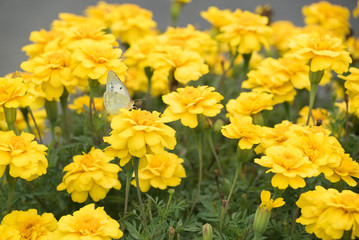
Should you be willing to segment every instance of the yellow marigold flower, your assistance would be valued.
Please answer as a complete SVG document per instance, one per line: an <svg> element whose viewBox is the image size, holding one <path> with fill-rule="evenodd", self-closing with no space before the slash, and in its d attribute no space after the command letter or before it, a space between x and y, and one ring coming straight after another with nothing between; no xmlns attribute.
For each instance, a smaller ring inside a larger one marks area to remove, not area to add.
<svg viewBox="0 0 359 240"><path fill-rule="evenodd" d="M228 125L223 126L221 131L224 136L228 138L235 139L240 139L238 143L238 147L242 149L251 149L254 144L256 144L260 143L260 140L264 133L261 127L257 125L252 124L252 118L248 116L243 117L239 118L230 117L230 122L232 122Z"/></svg>
<svg viewBox="0 0 359 240"><path fill-rule="evenodd" d="M2 240L20 240L21 238L21 236L19 232L15 227L11 226L6 226L0 225L0 235Z"/></svg>
<svg viewBox="0 0 359 240"><path fill-rule="evenodd" d="M151 34L156 26L156 22L152 21L152 13L148 10L142 8L134 4L110 4L100 1L97 6L91 6L86 9L86 15L92 18L95 18L105 22L105 23L112 33L123 42L127 43L131 45L134 42L147 35Z"/></svg>
<svg viewBox="0 0 359 240"><path fill-rule="evenodd" d="M173 187L180 185L182 178L186 177L186 172L182 165L184 160L176 155L168 152L163 153L154 155L150 154L146 155L140 159L138 177L139 175L139 185L142 192L147 192L151 187L158 188L162 190L166 189L168 186ZM131 183L136 187L136 182L134 179Z"/></svg>
<svg viewBox="0 0 359 240"><path fill-rule="evenodd" d="M65 34L64 38L62 42L68 49L73 50L77 49L78 48L85 42L89 40L97 42L110 44L111 46L118 47L119 45L114 35L106 33L103 25L96 25L93 23L83 23L85 24L78 25L65 30L64 34Z"/></svg>
<svg viewBox="0 0 359 240"><path fill-rule="evenodd" d="M60 19L56 19L52 22L51 27L52 25L52 30L57 31L62 33L70 28L84 24L93 24L94 26L98 26L102 24L104 22L100 20L95 18L91 18L71 13L59 13L58 18ZM104 24L102 25L106 28Z"/></svg>
<svg viewBox="0 0 359 240"><path fill-rule="evenodd" d="M201 16L213 25L213 27L218 28L227 25L231 23L233 18L232 13L230 9L227 9L221 10L214 6L210 6L207 10L208 11L202 11L200 12Z"/></svg>
<svg viewBox="0 0 359 240"><path fill-rule="evenodd" d="M321 35L314 33L312 34L302 34L298 35L295 39L291 41L290 46L293 52L293 56L297 58L305 60L310 62L310 70L314 72L327 69L330 69L334 71L339 74L347 71L350 63L352 62L349 52L346 51L341 39L328 35Z"/></svg>
<svg viewBox="0 0 359 240"><path fill-rule="evenodd" d="M83 155L77 155L73 157L73 162L64 167L64 171L68 172L64 176L61 184L58 185L57 190L61 191L66 189L71 195L72 201L82 203L86 201L89 195L96 202L106 197L106 195L111 188L119 189L121 188L121 184L118 179L118 172L122 169L117 165L109 162L113 160L113 157L109 157L101 150L93 147L88 154L83 153Z"/></svg>
<svg viewBox="0 0 359 240"><path fill-rule="evenodd" d="M242 88L252 89L253 92L264 92L268 93L273 94L273 105L287 101L289 102L293 101L296 92L290 80L290 75L286 67L279 60L271 58L265 58L257 67L257 69L251 70L247 75L248 79L242 83Z"/></svg>
<svg viewBox="0 0 359 240"><path fill-rule="evenodd" d="M358 219L359 205L359 195L349 190L343 190L341 193L334 189L329 189L327 190L320 186L316 186L315 190L306 192L300 195L299 199L296 203L301 210L302 215L296 220L298 222L305 226L305 230L309 233L314 233L318 238L331 240L332 239L341 239L345 231L352 231L351 238L352 239L359 237L359 223L355 220Z"/></svg>
<svg viewBox="0 0 359 240"><path fill-rule="evenodd" d="M168 120L159 116L161 114L155 111L153 113L143 110L133 110L121 109L121 113L113 118L111 122L111 128L113 129L109 137L104 137L104 141L112 145L105 149L105 152L113 156L118 156L121 160L119 165L123 166L134 156L139 158L147 154L157 154L163 152L164 148L173 149L176 144L175 133L174 129L164 124Z"/></svg>
<svg viewBox="0 0 359 240"><path fill-rule="evenodd" d="M330 3L326 1L319 1L321 2L314 3L308 6L305 6L301 9L304 16L304 20L307 25L317 24L328 30L332 31L334 33L339 37L343 37L350 32L350 25L349 21L350 13L348 9L339 5L335 5Z"/></svg>
<svg viewBox="0 0 359 240"><path fill-rule="evenodd" d="M21 68L27 72L32 73L32 77L34 81L41 85L41 87L45 94L47 99L51 101L59 99L63 92L65 87L71 93L78 84L77 78L73 75L73 71L71 57L70 52L66 51L56 51L54 52L46 52L39 56L24 62L21 64Z"/></svg>
<svg viewBox="0 0 359 240"><path fill-rule="evenodd" d="M290 49L289 45L290 41L291 38L299 33L299 28L295 26L292 22L288 21L276 21L271 24L271 27L273 31L273 35L271 39L271 44L275 46L278 49L279 53L283 54L289 51Z"/></svg>
<svg viewBox="0 0 359 240"><path fill-rule="evenodd" d="M271 195L269 191L262 190L260 197L261 197L261 203L259 207L257 208L253 224L253 229L256 235L258 234L261 235L264 233L268 225L271 213L272 208L277 208L283 206L285 203L283 199L284 198L278 198L274 200L270 198L270 194Z"/></svg>
<svg viewBox="0 0 359 240"><path fill-rule="evenodd" d="M41 31L34 31L30 33L30 35L29 40L34 43L24 46L21 50L27 54L30 58L35 58L33 57L39 56L45 52L54 51L59 50L61 47L61 42L63 35L63 33L56 31L50 30L52 31L48 31L44 29L39 30Z"/></svg>
<svg viewBox="0 0 359 240"><path fill-rule="evenodd" d="M348 94L351 105L354 109L358 109L359 107L359 68L351 67L349 70L350 74L346 76L342 75L339 75L339 77L345 81L344 85L346 89L346 94Z"/></svg>
<svg viewBox="0 0 359 240"><path fill-rule="evenodd" d="M263 190L261 192L260 198L261 196L261 202L260 207L268 211L271 211L272 208L277 208L283 206L285 203L283 199L284 198L280 198L274 199L276 200L271 199L271 195L269 191Z"/></svg>
<svg viewBox="0 0 359 240"><path fill-rule="evenodd" d="M127 68L120 58L122 50L118 48L114 48L109 44L101 42L87 41L81 45L81 47L75 50L72 55L72 59L75 61L74 65L73 74L80 78L80 85L88 85L88 78L96 79L102 84L106 84L107 74L109 70L113 70L117 75L120 79L124 81L124 76L126 72Z"/></svg>
<svg viewBox="0 0 359 240"><path fill-rule="evenodd" d="M309 126L316 126L316 125L319 119L321 121L321 125L326 128L329 129L330 125L330 112L323 108L314 108L316 109L312 109L312 117L311 117L309 122ZM297 123L303 125L303 126L307 124L306 123L309 111L309 107L308 106L304 106L299 112L299 118L297 119Z"/></svg>
<svg viewBox="0 0 359 240"><path fill-rule="evenodd" d="M333 174L329 176L326 176L326 179L330 180L332 182L337 182L342 179L344 181L350 186L353 187L357 185L357 181L356 181L351 177L359 178L359 163L355 161L351 158L349 154L343 154L339 166L333 168Z"/></svg>
<svg viewBox="0 0 359 240"><path fill-rule="evenodd" d="M55 218L52 213L44 213L39 216L36 209L30 209L27 211L13 211L4 217L1 223L1 227L9 228L10 229L14 229L14 228L18 231L18 235L13 234L13 238L9 238L9 240L17 239L26 240L53 240L53 233L56 229L57 225L57 222Z"/></svg>
<svg viewBox="0 0 359 240"><path fill-rule="evenodd" d="M264 136L261 140L260 144L257 146L255 150L257 154L262 153L264 153L266 149L272 146L276 146L281 145L288 139L287 133L290 131L293 124L292 122L285 120L282 123L278 124L276 124L273 128L265 127Z"/></svg>
<svg viewBox="0 0 359 240"><path fill-rule="evenodd" d="M31 101L29 105L33 111L41 108L43 107L45 103L46 95L44 91L42 89L41 84L37 80L33 78L33 74L26 72L20 72L21 76L23 79L26 86L27 90L26 94L30 96Z"/></svg>
<svg viewBox="0 0 359 240"><path fill-rule="evenodd" d="M125 82L124 83L126 87L130 94L131 95L133 95L138 92L146 92L148 87L148 79L145 73L142 68L141 70L135 67L133 67L128 69ZM151 86L151 91L153 90L153 86ZM168 87L168 84L166 80L166 84ZM151 82L151 84L155 84L153 83Z"/></svg>
<svg viewBox="0 0 359 240"><path fill-rule="evenodd" d="M7 107L5 108L10 108L25 107L29 105L29 99L30 101L29 95L26 94L27 90L26 85L25 85L22 77L16 77L14 78L10 77L6 77L4 78L0 77L0 106Z"/></svg>
<svg viewBox="0 0 359 240"><path fill-rule="evenodd" d="M189 3L193 0L171 0L178 3Z"/></svg>
<svg viewBox="0 0 359 240"><path fill-rule="evenodd" d="M242 92L235 100L233 99L229 100L226 106L226 108L228 112L227 117L231 117L232 116L236 118L239 118L245 116L250 116L254 114L256 114L264 110L272 110L273 108L272 98L273 96L272 94L261 92L263 93L249 92Z"/></svg>
<svg viewBox="0 0 359 240"><path fill-rule="evenodd" d="M76 113L79 114L86 112L89 107L89 105L90 99L88 95L83 95L85 96L76 97L78 98L74 99L73 104L70 104L68 105L69 109L76 110ZM96 111L102 112L103 110L103 98L101 97L96 97L94 98L93 98ZM86 110L85 108L86 106Z"/></svg>
<svg viewBox="0 0 359 240"><path fill-rule="evenodd" d="M350 53L351 57L356 60L359 59L359 38L353 37L349 37L346 42L347 48L347 49Z"/></svg>
<svg viewBox="0 0 359 240"><path fill-rule="evenodd" d="M164 103L169 105L164 112L163 116L167 117L173 121L180 119L182 124L191 128L195 128L198 124L197 115L201 114L209 117L213 117L220 113L220 112L223 107L224 106L218 103L223 99L223 96L216 92L214 92L215 88L206 86L199 86L196 88L192 86L187 86L184 88L178 88L176 92L172 92L162 97Z"/></svg>
<svg viewBox="0 0 359 240"><path fill-rule="evenodd" d="M22 132L20 136L16 136L13 131L4 132L0 131L0 152L1 158L3 162L9 162L10 170L10 175L13 177L19 177L24 179L28 181L31 181L36 178L43 174L46 174L46 171L48 164L45 151L48 149L45 145L39 144L35 141L33 141L35 137L33 134Z"/></svg>
<svg viewBox="0 0 359 240"><path fill-rule="evenodd" d="M233 14L233 19L231 23L224 26L220 28L222 33L216 37L223 43L228 43L232 49L236 49L240 54L248 54L255 51L259 51L262 46L269 48L269 39L272 33L271 27L267 26L268 22L268 18L257 14L252 13L248 11L242 11L238 8Z"/></svg>
<svg viewBox="0 0 359 240"><path fill-rule="evenodd" d="M191 80L195 81L199 79L203 75L209 72L208 65L204 64L204 59L196 52L188 50L183 50L177 46L170 46L158 46L156 53L153 54L152 65L155 71L161 71L167 72L167 76L169 76L171 70L173 70L174 79L183 84L187 84ZM153 80L156 81L153 75Z"/></svg>
<svg viewBox="0 0 359 240"><path fill-rule="evenodd" d="M73 215L68 215L61 217L58 223L57 229L54 233L54 239L61 240L65 240L69 239L76 240L101 240L118 239L122 237L124 233L120 230L120 226L118 222L110 217L105 211L103 207L95 208L95 204L89 204L79 210L74 212Z"/></svg>
<svg viewBox="0 0 359 240"><path fill-rule="evenodd" d="M317 170L314 164L304 155L303 151L289 144L285 146L274 146L270 147L265 151L265 155L260 158L256 158L254 162L264 167L271 168L265 172L273 172L274 174L271 181L273 187L277 187L280 189L286 189L288 185L295 189L304 187L306 184L303 178L311 177L317 174Z"/></svg>

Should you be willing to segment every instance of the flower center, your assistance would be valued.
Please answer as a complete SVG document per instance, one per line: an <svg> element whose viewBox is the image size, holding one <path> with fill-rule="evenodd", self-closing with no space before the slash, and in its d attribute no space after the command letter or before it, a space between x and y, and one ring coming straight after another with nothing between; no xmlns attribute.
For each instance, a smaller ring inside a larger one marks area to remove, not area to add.
<svg viewBox="0 0 359 240"><path fill-rule="evenodd" d="M135 114L134 119L138 125L142 125L149 126L153 125L154 122L155 124L156 118L156 117L149 112L145 111L140 111L142 112L135 112L138 114Z"/></svg>
<svg viewBox="0 0 359 240"><path fill-rule="evenodd" d="M101 226L100 221L97 219L89 216L87 217L80 218L77 225L79 230L78 231L82 233L84 235L89 235L98 234L98 232Z"/></svg>
<svg viewBox="0 0 359 240"><path fill-rule="evenodd" d="M92 155L86 154L82 157L81 161L82 165L86 166L87 167L92 167L94 165L95 161L95 160Z"/></svg>
<svg viewBox="0 0 359 240"><path fill-rule="evenodd" d="M26 148L26 144L23 138L19 136L12 136L10 140L10 145L13 150L24 150Z"/></svg>

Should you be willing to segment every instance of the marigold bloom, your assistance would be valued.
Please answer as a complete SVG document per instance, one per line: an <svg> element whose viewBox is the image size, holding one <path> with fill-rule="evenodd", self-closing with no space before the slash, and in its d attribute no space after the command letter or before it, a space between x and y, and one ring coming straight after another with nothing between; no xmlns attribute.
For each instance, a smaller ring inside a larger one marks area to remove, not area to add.
<svg viewBox="0 0 359 240"><path fill-rule="evenodd" d="M155 72L159 70L159 71L166 72L166 75L169 76L171 70L173 70L173 75L174 79L183 84L187 84L191 80L195 81L199 79L203 75L209 72L208 65L204 64L204 60L197 52L188 50L183 50L177 46L170 46L158 46L152 58L152 66ZM152 80L156 81L153 75Z"/></svg>
<svg viewBox="0 0 359 240"><path fill-rule="evenodd" d="M242 149L248 149L252 148L253 145L256 144L260 143L260 140L264 133L262 128L260 126L252 124L252 118L248 116L243 117L239 118L230 117L230 121L231 123L229 125L223 126L221 131L224 136L228 138L235 139L240 139L238 143L238 147Z"/></svg>
<svg viewBox="0 0 359 240"><path fill-rule="evenodd" d="M338 166L333 168L333 174L329 176L326 176L326 179L330 180L332 182L337 182L342 179L344 181L350 186L353 187L357 185L357 181L353 179L353 177L358 178L359 178L359 163L355 161L351 158L349 154L343 154L339 164Z"/></svg>
<svg viewBox="0 0 359 240"><path fill-rule="evenodd" d="M176 92L172 92L162 97L164 104L165 102L168 106L162 115L169 118L173 121L180 119L182 124L191 128L195 128L198 124L197 115L201 114L205 116L212 117L216 116L224 106L218 103L223 99L223 96L216 92L214 92L215 88L206 86L200 86L196 88L192 86L187 86L184 88L178 88Z"/></svg>
<svg viewBox="0 0 359 240"><path fill-rule="evenodd" d="M36 209L30 209L27 211L13 211L4 217L1 223L1 227L9 228L15 228L18 232L17 236L14 234L13 238L4 238L10 240L16 239L27 240L53 240L53 233L56 229L57 225L57 222L55 218L52 213L43 213L42 215L38 215Z"/></svg>
<svg viewBox="0 0 359 240"><path fill-rule="evenodd" d="M153 113L143 110L129 110L122 108L121 113L112 118L111 125L112 130L109 137L104 137L104 141L112 145L105 149L105 152L113 156L118 156L121 160L119 165L123 166L134 156L139 158L147 154L157 154L163 152L164 148L173 149L176 144L175 134L175 130L164 124L168 119L160 117L160 113L154 111Z"/></svg>
<svg viewBox="0 0 359 240"><path fill-rule="evenodd" d="M95 208L95 204L89 204L79 210L74 212L73 215L67 215L60 218L57 229L54 233L54 239L61 240L65 240L69 239L76 240L101 240L118 239L122 237L124 233L120 230L120 226L117 221L113 219L105 212L103 207Z"/></svg>
<svg viewBox="0 0 359 240"><path fill-rule="evenodd" d="M147 192L151 187L158 188L162 190L166 189L168 186L173 187L180 185L182 178L186 177L186 172L182 165L184 160L176 155L168 152L163 153L154 155L150 154L146 155L140 159L138 177L139 175L139 185L142 192ZM136 187L136 182L134 179L131 183Z"/></svg>
<svg viewBox="0 0 359 240"><path fill-rule="evenodd" d="M252 13L248 11L242 11L238 8L233 14L233 19L231 23L224 26L220 28L221 34L216 37L223 43L228 43L232 49L236 49L241 54L248 54L255 51L259 51L262 46L269 48L269 39L272 33L271 27L267 26L268 22L268 18L257 14Z"/></svg>
<svg viewBox="0 0 359 240"><path fill-rule="evenodd" d="M341 39L328 35L320 35L316 33L310 34L302 34L298 35L295 39L291 41L290 46L293 52L294 57L308 61L310 61L310 69L313 73L321 70L330 69L334 71L339 74L347 71L350 63L352 62L349 52L346 51Z"/></svg>
<svg viewBox="0 0 359 240"><path fill-rule="evenodd" d="M210 6L207 10L208 11L202 11L200 12L201 16L213 25L213 27L219 28L223 26L227 25L231 23L233 18L232 13L230 9L227 9L221 10L214 6Z"/></svg>
<svg viewBox="0 0 359 240"><path fill-rule="evenodd" d="M291 38L299 33L299 29L292 22L288 21L276 21L271 24L271 27L273 31L273 35L271 39L271 44L275 46L282 55L290 50L289 44Z"/></svg>
<svg viewBox="0 0 359 240"><path fill-rule="evenodd" d="M298 222L305 226L305 230L309 233L314 233L318 238L331 240L332 239L341 239L345 231L352 231L351 240L359 236L359 224L356 220L359 216L359 195L349 190L343 190L341 193L334 189L329 189L327 190L320 186L316 186L315 190L306 192L302 194L296 204L301 210L302 215L296 220Z"/></svg>
<svg viewBox="0 0 359 240"><path fill-rule="evenodd" d="M32 31L30 34L29 40L34 43L24 46L21 50L27 54L30 58L33 58L39 56L45 52L54 51L59 50L61 47L61 42L63 35L63 33L56 31L50 30L52 31L48 31L44 29L39 30L41 31Z"/></svg>
<svg viewBox="0 0 359 240"><path fill-rule="evenodd" d="M114 48L109 44L101 42L88 41L84 41L80 48L76 49L72 54L72 58L74 61L74 65L73 74L80 78L80 85L88 85L88 78L96 79L102 84L106 84L107 72L112 69L123 82L125 74L127 68L120 58L122 50L118 48Z"/></svg>
<svg viewBox="0 0 359 240"><path fill-rule="evenodd" d="M263 190L261 192L260 198L261 196L261 202L260 207L268 211L271 211L272 208L277 208L283 206L285 203L283 199L284 198L280 198L274 199L276 200L271 199L271 195L269 191Z"/></svg>
<svg viewBox="0 0 359 240"><path fill-rule="evenodd" d="M317 24L321 26L326 29L331 31L339 37L343 38L347 34L351 31L349 29L350 25L349 21L350 13L348 9L339 5L335 5L330 3L326 1L319 1L321 2L314 3L308 6L305 6L301 9L304 16L304 20L307 25Z"/></svg>
<svg viewBox="0 0 359 240"><path fill-rule="evenodd" d="M359 69L354 67L349 68L350 74L346 76L342 75L339 75L339 77L345 81L344 85L346 89L346 94L348 94L352 108L358 109L359 107Z"/></svg>
<svg viewBox="0 0 359 240"><path fill-rule="evenodd" d="M58 191L65 190L71 194L72 201L81 203L86 201L89 194L95 202L105 198L106 195L111 188L119 189L121 188L121 184L118 179L118 172L122 169L117 165L109 162L113 160L113 157L109 157L100 150L93 147L88 154L83 153L83 155L77 155L73 157L73 162L64 167L63 171L67 171L63 178L62 183L57 188Z"/></svg>
<svg viewBox="0 0 359 240"><path fill-rule="evenodd" d="M312 117L311 117L308 125L311 126L316 126L316 125L319 119L321 121L321 125L326 128L329 129L330 125L330 112L323 108L316 108L311 111ZM297 119L297 123L303 125L303 126L306 125L307 118L308 116L309 108L308 106L304 106L299 112L299 118Z"/></svg>
<svg viewBox="0 0 359 240"><path fill-rule="evenodd" d="M317 174L317 170L314 164L304 155L303 151L289 144L285 146L274 146L270 147L265 151L265 155L260 158L256 158L254 162L264 167L271 168L265 172L273 172L274 174L271 181L273 187L277 187L280 189L286 189L288 185L295 189L304 187L306 185L303 178L311 177Z"/></svg>
<svg viewBox="0 0 359 240"><path fill-rule="evenodd" d="M13 77L9 77L1 78L0 76L0 106L7 107L5 108L10 108L25 107L29 105L29 97L26 93L27 89L26 86L23 81L23 78L19 77L11 78Z"/></svg>
<svg viewBox="0 0 359 240"><path fill-rule="evenodd" d="M74 99L73 104L70 104L68 105L69 109L76 110L76 114L80 114L87 111L85 108L89 109L89 107L90 97L87 95L83 95L85 96L76 97L78 98ZM93 98L96 111L102 112L103 110L103 98L101 97L96 97L94 98Z"/></svg>
<svg viewBox="0 0 359 240"><path fill-rule="evenodd" d="M359 59L359 38L355 37L349 37L346 42L347 48L347 49L350 53L351 57L356 60Z"/></svg>
<svg viewBox="0 0 359 240"><path fill-rule="evenodd" d="M263 93L249 92L242 92L235 100L233 99L229 100L226 106L226 108L228 112L227 117L229 117L233 116L233 117L237 118L245 116L250 116L254 114L258 113L264 110L272 110L273 108L272 98L273 96L272 94L261 92Z"/></svg>
<svg viewBox="0 0 359 240"><path fill-rule="evenodd" d="M22 132L20 136L16 136L13 131L4 132L0 131L0 158L2 162L9 162L10 171L9 172L12 177L19 177L24 179L28 181L31 181L36 178L43 174L46 174L46 171L48 164L46 157L46 152L47 148L45 145L39 144L35 141L33 141L35 137L33 134Z"/></svg>
<svg viewBox="0 0 359 240"><path fill-rule="evenodd" d="M41 87L48 101L59 100L64 90L64 86L71 93L78 84L77 78L73 74L73 67L70 52L61 50L58 51L50 52L46 52L39 56L24 62L21 64L21 68L26 71L32 74L32 79L42 86Z"/></svg>
<svg viewBox="0 0 359 240"><path fill-rule="evenodd" d="M355 9L352 10L353 17L356 18L359 16L359 1L357 1L357 7L356 5Z"/></svg>
<svg viewBox="0 0 359 240"><path fill-rule="evenodd" d="M134 42L147 35L151 34L156 26L156 22L152 20L152 13L148 10L142 8L134 4L109 4L103 1L100 1L97 6L91 6L86 9L86 15L92 18L98 19L104 22L114 35L118 38L123 42L131 45Z"/></svg>
<svg viewBox="0 0 359 240"><path fill-rule="evenodd" d="M253 92L264 92L273 94L273 105L287 101L289 102L293 101L296 92L290 80L290 75L287 69L279 60L271 58L266 58L258 65L256 69L250 71L247 75L249 79L242 83L242 88L252 89Z"/></svg>
<svg viewBox="0 0 359 240"><path fill-rule="evenodd" d="M14 227L0 225L0 235L2 240L20 240L21 238L20 232Z"/></svg>

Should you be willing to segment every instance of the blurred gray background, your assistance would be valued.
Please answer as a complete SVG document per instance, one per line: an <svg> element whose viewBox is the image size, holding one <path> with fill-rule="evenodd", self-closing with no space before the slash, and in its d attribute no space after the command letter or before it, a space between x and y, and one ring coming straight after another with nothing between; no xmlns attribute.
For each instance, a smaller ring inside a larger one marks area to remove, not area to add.
<svg viewBox="0 0 359 240"><path fill-rule="evenodd" d="M22 47L30 43L28 39L31 32L35 30L39 30L43 28L48 30L51 23L57 17L60 12L67 12L81 15L88 5L97 5L98 0L0 0L0 56L1 60L0 69L0 76L3 76L10 72L20 69L21 62L27 60L26 56L21 50ZM192 0L192 3L185 6L178 22L178 26L185 26L190 23L203 29L211 27L200 15L200 11L207 10L209 6L216 6L221 9L229 8L233 10L237 8L244 10L254 11L255 7L259 5L270 4L274 12L273 20L289 20L300 27L304 25L301 9L303 5L308 5L317 1L303 0L233 0ZM126 1L120 0L108 0L107 3L133 3L138 5L153 12L153 17L161 30L165 30L170 22L169 10L171 4L171 0L130 0ZM348 7L351 11L356 7L357 0L333 0L329 2ZM351 23L355 33L359 32L359 18L355 19L351 18Z"/></svg>

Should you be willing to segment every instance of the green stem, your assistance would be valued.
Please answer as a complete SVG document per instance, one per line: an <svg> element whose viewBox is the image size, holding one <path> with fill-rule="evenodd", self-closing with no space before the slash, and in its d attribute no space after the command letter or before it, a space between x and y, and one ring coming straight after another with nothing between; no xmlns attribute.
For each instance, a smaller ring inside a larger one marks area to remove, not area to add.
<svg viewBox="0 0 359 240"><path fill-rule="evenodd" d="M41 144L43 143L42 137L38 126L32 111L30 107L31 106L27 106L27 108L26 108L30 115L34 123L34 125L38 134L39 139Z"/></svg>
<svg viewBox="0 0 359 240"><path fill-rule="evenodd" d="M177 25L177 21L180 14L182 10L183 4L184 3L174 2L173 3L170 10L171 20L171 25L172 27L176 27Z"/></svg>
<svg viewBox="0 0 359 240"><path fill-rule="evenodd" d="M90 93L89 112L90 126L93 131L94 129L94 128L92 112L95 105L94 104L94 96L96 89L99 84L100 83L96 80L92 79L89 78L89 83Z"/></svg>
<svg viewBox="0 0 359 240"><path fill-rule="evenodd" d="M199 137L198 137L194 129L192 129L194 134L194 137L196 142L198 153L199 168L198 173L198 182L194 199L189 214L187 218L189 218L191 215L193 211L197 201L199 193L200 193L200 188L202 180L203 165L202 152L202 144L201 140L203 140Z"/></svg>
<svg viewBox="0 0 359 240"><path fill-rule="evenodd" d="M61 97L60 98L61 107L62 111L62 116L64 125L65 135L67 143L69 143L71 142L70 133L70 129L68 115L68 107L67 109L68 102L68 98L69 94L66 88L65 88Z"/></svg>
<svg viewBox="0 0 359 240"><path fill-rule="evenodd" d="M237 148L237 152L236 157L237 157L236 161L237 159L237 164L235 173L234 177L230 191L230 192L227 199L227 205L228 205L231 198L231 196L234 190L238 177L240 173L241 168L243 161L240 161L240 157L241 153L240 155L241 150L238 146Z"/></svg>
<svg viewBox="0 0 359 240"><path fill-rule="evenodd" d="M160 222L161 224L162 222L166 216L167 214L168 209L171 202L172 197L174 193L174 189L169 189L169 191L168 191L170 196L169 197L166 207L166 208Z"/></svg>
<svg viewBox="0 0 359 240"><path fill-rule="evenodd" d="M247 79L247 74L249 70L249 65L252 54L253 53L248 53L250 54L243 54L243 62L244 60L241 73L240 80L243 81Z"/></svg>
<svg viewBox="0 0 359 240"><path fill-rule="evenodd" d="M308 116L306 124L308 127L310 119L312 114L312 111L315 100L316 95L318 86L318 83L312 83L311 81L310 101L309 104L309 109Z"/></svg>
<svg viewBox="0 0 359 240"><path fill-rule="evenodd" d="M217 153L214 146L212 137L210 128L207 132L208 141L213 154L217 163L219 170L220 173L223 178L224 175L223 170L220 163Z"/></svg>
<svg viewBox="0 0 359 240"><path fill-rule="evenodd" d="M143 220L144 228L145 232L148 232L147 226L147 222L145 214L143 207L143 203L142 201L140 188L139 183L138 169L139 167L139 158L137 158L135 157L133 161L134 167L135 177L137 193L138 196L141 213ZM127 164L129 164L128 162Z"/></svg>
<svg viewBox="0 0 359 240"><path fill-rule="evenodd" d="M6 175L7 181L9 185L9 192L7 208L7 213L10 213L12 200L16 184L18 178L14 178L10 175L9 170L9 166L7 166L6 171Z"/></svg>
<svg viewBox="0 0 359 240"><path fill-rule="evenodd" d="M146 100L147 109L150 110L151 110L151 104L152 100L151 87L151 81L153 73L153 69L150 67L145 67L145 73L147 77L148 81L147 95Z"/></svg>
<svg viewBox="0 0 359 240"><path fill-rule="evenodd" d="M15 131L13 132L17 135L19 135L19 133L14 123L15 123L17 114L17 109L15 108L8 108L4 107L4 110L6 122L8 127L8 131Z"/></svg>
<svg viewBox="0 0 359 240"><path fill-rule="evenodd" d="M127 214L128 200L129 193L131 182L132 175L133 173L133 169L132 162L130 161L125 165L126 175L126 180L125 197L124 214L124 218ZM137 182L136 183L137 185Z"/></svg>
<svg viewBox="0 0 359 240"><path fill-rule="evenodd" d="M47 117L50 123L50 127L51 131L52 141L54 142L56 141L55 134L55 129L58 113L57 102L55 101L50 101L46 100L45 104L45 108L47 115Z"/></svg>

